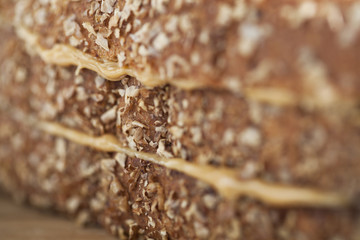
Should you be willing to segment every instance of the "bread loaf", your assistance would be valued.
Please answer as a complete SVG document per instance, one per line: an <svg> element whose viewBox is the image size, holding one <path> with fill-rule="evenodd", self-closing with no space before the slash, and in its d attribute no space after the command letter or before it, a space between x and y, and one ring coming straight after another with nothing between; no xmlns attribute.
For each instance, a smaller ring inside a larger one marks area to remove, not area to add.
<svg viewBox="0 0 360 240"><path fill-rule="evenodd" d="M360 9L355 1L114 1L52 1L20 0L15 3L0 1L0 31L3 36L0 40L0 185L16 199L39 207L50 208L74 218L81 224L100 224L121 239L360 239L360 217L358 207L358 196L360 188L360 142L358 60L358 16Z"/></svg>

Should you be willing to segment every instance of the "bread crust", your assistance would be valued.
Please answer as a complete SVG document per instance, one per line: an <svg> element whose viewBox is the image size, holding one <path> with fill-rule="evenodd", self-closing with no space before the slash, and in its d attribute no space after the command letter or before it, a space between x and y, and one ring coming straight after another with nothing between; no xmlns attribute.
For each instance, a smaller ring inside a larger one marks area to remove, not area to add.
<svg viewBox="0 0 360 240"><path fill-rule="evenodd" d="M356 78L360 73L357 66L359 43L354 20L357 4L353 1L314 1L305 3L294 1L189 1L161 1L156 4L138 1L115 2L109 1L56 1L51 4L42 4L35 0L24 0L19 2L16 14L17 26L26 28L39 36L39 44L46 49L51 49L58 44L73 47L103 62L118 63L119 68L130 69L139 80L149 86L162 85L168 82L183 88L225 88L237 93L246 94L246 89L263 87L285 90L295 97L297 103L307 108L358 100L357 90L360 86Z"/></svg>
<svg viewBox="0 0 360 240"><path fill-rule="evenodd" d="M188 239L291 239L304 236L310 239L328 239L335 236L347 239L360 238L359 211L356 203L360 187L358 158L360 146L357 83L337 77L349 71L356 76L357 38L346 47L338 45L334 31L327 29L330 19L324 21L320 15L297 23L274 14L281 9L301 9L300 4L289 1L247 3L252 12L264 14L255 24L273 24L276 33L264 37L250 56L230 55L235 29L248 24L248 16L238 22L232 18L230 25L216 26L218 12L208 10L218 6L221 1L198 2L199 6L185 6L175 11L172 1L163 15L154 7L140 7L144 15L130 15L119 32L126 40L123 47L115 36L115 26L108 40L109 52L96 43L96 38L85 29L92 25L96 32L107 26L115 11L116 6L102 24L94 24L96 14L101 15L101 3L97 12L89 14L92 3L83 1L54 1L54 9L37 1L19 1L14 27L7 23L0 26L2 31L0 58L0 184L17 199L40 207L51 208L76 218L79 223L100 224L121 238ZM236 181L259 180L268 184L298 188L304 187L323 192L332 192L351 200L339 205L288 205L274 207L271 203L254 195L236 195L235 199L229 199L219 189L197 177L156 164L146 159L84 146L59 134L50 134L36 127L39 121L47 121L97 138L110 133L123 147L169 159L174 157L183 159L191 164L236 172ZM124 75L115 81L106 80L92 71L48 64L34 46L39 46L46 51L53 49L55 43L70 46L76 36L77 24L84 40L74 47L99 61L114 61L118 51L125 51L127 57L123 64L140 72L144 60L150 67L152 76L160 76L157 67L165 65L169 55L178 54L186 59L194 52L202 52L199 66L191 63L189 73L180 71L163 81L172 83L149 88L143 80ZM173 16L194 15L197 29L178 33L185 40L193 30L195 40L202 29L215 25L209 31L213 42L227 41L226 47L196 43L179 49L180 42L172 42L159 55L145 56L145 60L130 49L133 43L132 35L139 29L135 28L126 33L126 26L135 24L136 19L157 25L169 20ZM260 59L267 59L268 54L281 61L289 60L286 72L273 72L262 82L248 80L245 75L259 76L248 66L261 66ZM285 39L292 40L288 47L300 48L306 44L312 51L305 51L303 66L309 79L299 74L298 56L286 47L279 47ZM338 5L341 13L357 7L351 1L327 3L316 1L317 13ZM22 27L39 38L34 44L16 37ZM291 94L286 103L280 98L268 97L263 94L279 93L279 89ZM212 62L215 55L218 60L223 55L229 65L224 69ZM74 26L69 17L75 21L75 34L66 36L64 24ZM187 82L200 82L187 89L175 83L180 78ZM242 77L235 81L243 87L238 89L231 85L228 76L234 75ZM319 89L329 93L330 99L313 96ZM330 54L338 54L339 67L334 65ZM51 21L40 24L42 10ZM210 64L214 72L202 72L201 67ZM34 21L31 27L26 25L30 18ZM324 78L323 69L331 69ZM351 90L341 84L351 84ZM88 49L83 49L86 40ZM119 4L121 10L127 6ZM320 34L313 34L321 28ZM330 48L335 50L325 53Z"/></svg>

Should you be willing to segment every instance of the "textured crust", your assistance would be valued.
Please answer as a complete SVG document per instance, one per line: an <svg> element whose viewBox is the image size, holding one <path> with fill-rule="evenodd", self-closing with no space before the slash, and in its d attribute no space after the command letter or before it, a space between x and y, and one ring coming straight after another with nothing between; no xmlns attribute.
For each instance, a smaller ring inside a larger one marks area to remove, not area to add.
<svg viewBox="0 0 360 240"><path fill-rule="evenodd" d="M356 15L358 10L358 4L353 1L312 1L308 2L286 1L185 1L126 1L122 2L112 1L56 1L49 4L32 0L23 0L18 3L16 14L17 26L25 27L40 36L39 43L42 47L50 49L57 44L63 44L74 47L102 61L118 62L120 68L124 67L133 71L140 81L152 86L168 82L187 88L202 87L223 87L239 93L245 93L247 88L268 87L289 91L301 105L310 108L319 105L331 105L341 101L358 100L359 82L356 77L360 74L357 64L359 60L359 45Z"/></svg>
<svg viewBox="0 0 360 240"><path fill-rule="evenodd" d="M16 149L18 154L2 155L1 168L1 182L19 200L26 201L38 207L55 209L75 218L79 224L100 223L110 232L121 239L141 239L146 237L156 239L240 239L293 239L294 234L304 235L311 239L326 239L335 235L350 239L357 239L358 215L351 209L334 210L284 209L271 208L250 199L240 199L235 202L230 202L218 195L213 189L197 180L136 158L126 158L125 156L100 153L73 143L26 128L22 128L21 135L24 145ZM2 138L1 145L15 151L13 144L5 144ZM33 162L37 157L42 168L35 167ZM14 120L6 126L15 129ZM66 156L61 150L65 146ZM38 151L46 146L46 151ZM2 123L9 123L2 119ZM8 160L15 156L15 160ZM322 224L326 219L326 225Z"/></svg>
<svg viewBox="0 0 360 240"><path fill-rule="evenodd" d="M335 210L294 208L288 209L273 208L248 198L240 198L235 201L228 201L206 184L185 175L139 159L126 157L122 154L102 153L44 133L25 124L37 119L37 110L42 106L28 102L28 97L33 100L48 101L35 91L37 83L41 85L40 76L44 77L43 83L49 83L49 77L40 71L44 69L40 60L23 54L16 54L21 46L15 45L9 55L15 69L25 68L27 72L26 85L15 78L16 74L12 74L7 84L6 92L2 92L0 141L1 150L0 173L2 186L14 195L18 200L27 201L36 206L55 209L75 218L79 224L99 223L121 239L139 239L143 238L168 239L292 239L296 236L312 239L326 239L337 236L347 239L357 239L359 235L359 212L352 208L344 208ZM57 73L65 70L71 72L75 69L55 68ZM66 82L66 78L57 78L56 83ZM31 60L32 65L28 65Z"/></svg>
<svg viewBox="0 0 360 240"><path fill-rule="evenodd" d="M212 64L214 72L203 73L192 64L188 73L179 72L166 80L173 81L178 77L190 82L198 81L202 88L189 91L172 85L149 88L133 77L123 76L115 82L109 81L88 70L77 71L75 67L58 67L42 61L32 44L24 44L16 38L13 32L25 27L40 37L39 47L52 49L54 42L68 45L76 43L71 34L66 37L65 30L78 25L85 40L75 47L85 52L99 61L113 60L118 52L126 48L126 56L132 53L132 36L139 29L133 28L126 34L126 25L133 24L137 19L160 24L171 16L167 14L159 15L156 3L152 8L141 8L145 17L130 15L120 33L126 39L125 48L117 43L114 29L108 40L109 52L97 46L95 37L87 33L80 23L85 20L92 26L97 14L102 16L101 9L91 14L86 9L95 2L75 1L54 1L54 12L46 7L46 1L19 1L15 29L2 25L4 36L0 41L0 96L0 184L20 201L27 201L36 206L51 208L75 217L79 223L99 223L121 238L186 239L325 239L333 238L360 239L359 211L356 203L360 188L360 168L358 161L360 140L359 110L353 105L358 101L356 92L359 88L354 81L336 77L348 71L355 76L359 76L353 62L359 56L356 52L357 37L347 46L335 45L335 33L325 33L327 24L342 24L328 16L322 21L321 15L301 21L284 17L287 10L301 15L301 10L289 7L300 5L308 10L317 5L317 13L327 10L337 15L336 3L311 2L306 5L282 1L273 4L284 12L281 16L291 22L279 21L270 8L271 3L261 2L249 12L262 10L262 21L274 22L276 31L285 31L283 38L290 40L290 32L300 36L288 46L300 48L300 43L310 46L311 51L305 54L305 67L311 77L306 80L296 74L299 66L294 63L294 53L276 45L273 34L264 37L251 55L245 57L236 54L230 58L215 45L200 52L220 60L223 53L227 59L239 64L259 66L259 59L266 56L267 44L275 44L271 55L283 61L285 52L289 54L289 72L272 73L275 77L265 76L266 81L253 82L244 77L234 82L259 90L257 100L247 94L241 95L235 85L231 85L236 94L226 89L231 82L226 74L250 74L249 69L234 68L224 69ZM150 162L146 159L133 157L111 151L107 153L77 144L73 141L47 134L34 127L39 120L45 120L93 136L114 135L120 144L132 150L155 154L166 159L177 157L199 166L204 165L215 169L226 168L235 173L238 181L256 180L281 186L304 187L321 191L331 191L352 201L350 205L343 204L337 209L311 208L292 207L283 209L271 206L266 200L247 195L230 200L220 191L195 177ZM174 16L183 16L186 12L198 17L199 30L204 28L202 13L220 14L208 10L223 1L209 1L208 6L199 1L199 7L182 7ZM309 93L320 89L332 95L333 91L352 102L336 101L335 107L331 101L321 110L312 107L323 100L305 97ZM258 100L273 90L285 89L295 97L295 104L286 105ZM168 45L160 55L146 57L154 75L158 74L156 64L166 66L166 58L180 50L174 42ZM208 34L215 35L213 41L234 41L225 37L236 28L251 20L233 21L230 25L214 26ZM143 66L137 51L133 57L127 57L123 64L137 71ZM334 49L330 54L339 54L339 66L331 65L332 60L324 51L330 47ZM358 9L351 1L341 4L340 11L350 18L346 9ZM195 52L201 44L195 43L179 53L184 59L190 51ZM109 17L93 29L97 32L109 24L108 19L116 12L115 7ZM325 32L312 38L312 31L318 28ZM42 14L46 14L51 21L40 24ZM323 86L325 68L332 70ZM208 59L201 57L201 64L214 63ZM306 81L312 82L311 89L303 88ZM207 25L212 26L218 18L212 17ZM311 61L314 52L321 62ZM339 31L351 25L349 19ZM320 45L327 36L333 40ZM65 23L72 12L76 17ZM84 51L84 41L88 41L88 49ZM180 36L185 40L190 32ZM175 0L166 9L172 9ZM32 3L31 11L26 2Z"/></svg>
<svg viewBox="0 0 360 240"><path fill-rule="evenodd" d="M272 208L250 199L242 198L229 202L208 185L188 176L136 158L127 158L121 154L106 154L86 148L60 138L52 137L25 125L39 118L59 122L67 126L98 136L117 132L116 137L126 146L130 146L128 139L132 128L144 128L140 123L151 128L142 133L155 142L165 138L167 147L158 153L158 146L154 147L134 140L134 149L153 153L178 155L169 144L177 145L173 138L176 134L180 143L193 142L194 133L186 133L179 137L175 132L173 123L179 123L178 117L181 112L186 113L182 107L188 106L190 112L203 111L210 124L216 124L211 130L219 134L223 132L216 122L226 118L228 127L240 114L224 107L220 107L225 115L217 116L212 109L208 110L206 106L214 105L221 99L228 103L234 101L235 105L248 104L238 97L229 95L226 91L200 90L189 92L170 87L147 89L130 77L119 82L110 82L102 79L92 72L85 71L76 77L74 68L64 68L46 65L37 57L30 57L19 50L21 42L3 40L8 44L5 61L1 63L2 69L12 64L6 79L2 77L3 85L1 96L1 122L1 184L18 199L27 201L36 206L52 208L75 217L79 223L100 223L115 235L122 237L137 238L143 235L151 238L189 239L193 238L204 239L237 239L242 236L246 239L287 239L295 234L306 235L310 239L325 239L331 236L342 236L357 239L358 213L350 208L338 210L283 210ZM317 174L308 173L303 179L284 180L271 168L267 168L264 177L267 181L274 180L301 185L315 186ZM102 115L115 105L118 109L125 108L121 125L137 122L127 133L116 127L116 118L109 121ZM345 178L341 186L326 179L319 187L349 191L353 193L359 188L351 185ZM291 118L287 109L269 107L263 114L280 120L282 115L278 113L284 111L284 121ZM242 168L242 162L215 163L206 161L202 163L228 166L239 170L240 174L249 174L248 170ZM185 116L184 126L205 126L206 122L197 121L197 113L193 117ZM165 128L165 135L158 136L156 129L151 129L156 120ZM100 125L94 124L83 114L88 111L96 117ZM260 157L253 154L251 158L241 160L245 163L258 162ZM262 124L245 122L240 124L240 129L250 126L257 127ZM148 108L154 106L150 114L136 107ZM230 146L219 146L222 155ZM189 153L196 155L198 150L187 147ZM242 177L252 178L263 175L261 173ZM341 175L345 177L356 176L355 172ZM189 156L189 160L200 163L201 161ZM348 165L336 163L337 169ZM335 176L323 173L324 177L331 178ZM135 90L140 91L135 95L130 95ZM90 110L83 111L86 106L90 106ZM214 118L206 116L213 112ZM325 218L327 222L326 227L322 223ZM300 115L294 115L298 122ZM354 164L352 171L358 170ZM317 146L316 140L311 146ZM263 231L254 231L260 227ZM268 162L275 163L275 158ZM198 98L204 100L200 104ZM141 99L145 104L138 103ZM350 161L348 157L343 161ZM36 168L39 163L42 167Z"/></svg>
<svg viewBox="0 0 360 240"><path fill-rule="evenodd" d="M358 188L358 181L351 181L359 170L357 165L358 147L360 140L358 135L352 133L359 131L350 112L341 113L335 112L309 113L300 109L285 108L252 102L230 94L226 91L210 90L196 90L189 92L168 86L148 89L132 78L126 77L117 82L107 81L92 72L84 71L76 77L74 68L69 69L47 65L39 60L35 60L34 68L43 79L35 77L33 82L27 83L30 89L34 89L34 96L41 95L41 99L35 96L32 102L41 118L48 121L56 121L68 127L93 135L113 134L125 146L137 151L156 153L165 157L176 157L200 164L229 167L237 171L240 177L244 179L259 178L267 181L316 187L328 190L340 190L355 194ZM332 170L332 175L327 174ZM341 187L346 184L346 188Z"/></svg>

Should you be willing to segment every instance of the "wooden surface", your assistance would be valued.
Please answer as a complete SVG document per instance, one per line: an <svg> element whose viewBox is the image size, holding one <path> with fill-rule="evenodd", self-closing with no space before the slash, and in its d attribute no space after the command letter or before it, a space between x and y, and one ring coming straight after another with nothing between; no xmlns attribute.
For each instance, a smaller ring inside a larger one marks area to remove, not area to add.
<svg viewBox="0 0 360 240"><path fill-rule="evenodd" d="M115 238L111 236L103 229L87 228L85 229L78 226L73 222L65 219L61 217L52 215L48 213L38 211L14 204L9 199L5 198L0 195L0 240L25 240L23 239L31 240L69 240L73 239L80 240L115 240Z"/></svg>

